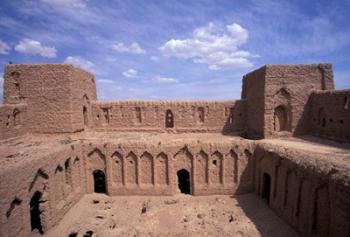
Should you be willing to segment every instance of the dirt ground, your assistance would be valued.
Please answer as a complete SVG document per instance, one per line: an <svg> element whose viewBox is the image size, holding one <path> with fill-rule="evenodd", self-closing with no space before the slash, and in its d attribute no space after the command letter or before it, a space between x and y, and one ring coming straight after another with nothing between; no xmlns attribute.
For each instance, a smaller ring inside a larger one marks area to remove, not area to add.
<svg viewBox="0 0 350 237"><path fill-rule="evenodd" d="M86 237L91 236L95 237L134 236L165 236L169 237L178 236L216 236L239 237L243 236L252 237L295 237L299 235L286 224L267 207L266 203L253 194L240 195L234 198L227 196L193 196L181 194L169 197L143 196L127 196L111 197L101 194L90 194L81 199L79 203L69 211L60 224L48 232L45 236L66 237Z"/></svg>

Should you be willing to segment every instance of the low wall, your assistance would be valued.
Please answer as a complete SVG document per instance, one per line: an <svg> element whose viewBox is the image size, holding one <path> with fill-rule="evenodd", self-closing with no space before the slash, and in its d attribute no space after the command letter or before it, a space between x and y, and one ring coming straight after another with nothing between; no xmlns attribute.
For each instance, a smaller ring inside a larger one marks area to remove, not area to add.
<svg viewBox="0 0 350 237"><path fill-rule="evenodd" d="M342 90L338 91L318 91L313 93L310 98L311 111L310 112L310 129L311 134L318 136L341 141L350 141L350 90Z"/></svg>
<svg viewBox="0 0 350 237"><path fill-rule="evenodd" d="M226 132L237 131L243 128L244 118L245 113L244 108L244 102L240 101L117 101L113 102L92 102L92 117L90 121L89 127L98 131L109 131L113 130L124 131L161 131L184 132Z"/></svg>

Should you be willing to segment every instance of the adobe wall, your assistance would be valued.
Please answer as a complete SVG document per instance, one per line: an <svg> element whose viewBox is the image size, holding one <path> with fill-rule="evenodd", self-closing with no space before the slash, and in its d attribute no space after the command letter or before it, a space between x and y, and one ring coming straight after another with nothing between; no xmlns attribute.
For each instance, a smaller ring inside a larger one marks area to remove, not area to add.
<svg viewBox="0 0 350 237"><path fill-rule="evenodd" d="M116 101L112 102L92 102L92 114L90 127L97 131L159 131L182 132L221 132L226 133L234 131L240 131L243 127L245 115L244 102L240 101ZM167 114L170 110L173 120L173 126L166 127Z"/></svg>
<svg viewBox="0 0 350 237"><path fill-rule="evenodd" d="M350 141L350 90L342 90L340 91L317 91L313 93L310 98L310 134L330 139L333 139L341 141Z"/></svg>
<svg viewBox="0 0 350 237"><path fill-rule="evenodd" d="M107 193L110 195L173 195L178 193L178 187L177 172L182 169L186 169L190 173L191 195L198 195L223 194L245 193L252 190L252 169L246 166L250 163L252 145L248 142L238 142L228 143L224 142L218 143L200 143L196 141L187 143L172 141L173 144L143 143L135 143L131 142L119 143L103 143L99 144L90 142L84 145L84 152L86 159L86 173L87 177L86 182L88 194L94 192L94 186L93 171L100 170L106 174L107 186Z"/></svg>
<svg viewBox="0 0 350 237"><path fill-rule="evenodd" d="M253 137L255 132L258 138L285 135L298 135L305 134L308 130L307 126L308 122L309 109L308 104L309 97L313 90L334 90L332 66L329 64L312 64L308 65L267 65L244 76L242 98L247 98L247 121L246 126L247 136Z"/></svg>
<svg viewBox="0 0 350 237"><path fill-rule="evenodd" d="M270 178L269 206L283 219L298 231L302 236L335 237L348 237L350 233L350 176L349 172L350 168L347 162L345 161L338 165L330 165L328 154L316 158L308 152L299 153L294 151L280 149L275 145L258 145L253 155L253 160L255 188L257 194L266 199L266 173Z"/></svg>
<svg viewBox="0 0 350 237"><path fill-rule="evenodd" d="M245 130L245 136L251 138L256 138L258 139L263 137L264 131L264 112L265 114L264 106L264 102L265 98L264 94L266 67L262 67L247 74L243 76L242 95L241 94L242 99L246 104L246 109L245 111L246 117L244 126Z"/></svg>
<svg viewBox="0 0 350 237"><path fill-rule="evenodd" d="M33 133L52 133L73 132L84 129L83 108L83 104L90 102L85 102L84 95L86 94L89 100L96 100L96 95L93 75L89 73L66 64L47 64L43 65L37 64L17 64L5 65L4 80L4 104L16 104L21 103L27 105L27 109L26 118L24 122L29 131Z"/></svg>
<svg viewBox="0 0 350 237"><path fill-rule="evenodd" d="M309 65L267 65L266 73L265 102L265 136L270 136L276 133L274 126L276 122L276 118L274 118L275 109L279 106L284 106L288 114L286 130L290 131L295 135L305 134L307 131L307 123L309 108L306 106L310 95L313 90L333 90L334 88L333 73L331 64L311 64Z"/></svg>
<svg viewBox="0 0 350 237"><path fill-rule="evenodd" d="M0 169L0 178L0 205L1 209L0 214L0 236L14 237L21 236L31 236L30 201L36 192L41 192L42 196L40 206L40 215L44 233L58 223L71 207L78 202L84 193L86 193L84 182L85 178L84 165L82 156L80 146L75 144L66 145L62 148L61 144L56 144L61 148L51 147L50 152L46 151L40 152L36 155L32 154L29 158L25 155L23 148L20 153L7 157L1 158L1 166L6 165L6 169ZM17 163L11 161L18 158ZM31 146L36 146L35 142Z"/></svg>
<svg viewBox="0 0 350 237"><path fill-rule="evenodd" d="M5 139L13 137L20 136L26 134L28 130L27 129L25 122L27 113L27 106L24 104L17 104L15 105L0 105L0 139Z"/></svg>

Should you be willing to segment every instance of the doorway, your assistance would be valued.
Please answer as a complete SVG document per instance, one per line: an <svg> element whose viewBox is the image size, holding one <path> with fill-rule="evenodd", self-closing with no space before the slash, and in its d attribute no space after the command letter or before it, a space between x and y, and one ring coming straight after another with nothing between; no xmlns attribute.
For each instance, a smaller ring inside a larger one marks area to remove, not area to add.
<svg viewBox="0 0 350 237"><path fill-rule="evenodd" d="M94 192L99 193L106 193L106 182L105 173L103 171L99 170L95 170L93 173L94 183Z"/></svg>
<svg viewBox="0 0 350 237"><path fill-rule="evenodd" d="M41 221L41 215L42 211L40 209L40 203L42 203L42 193L38 191L36 191L30 201L30 211L31 227L32 231L34 230L38 230L40 234L44 234Z"/></svg>
<svg viewBox="0 0 350 237"><path fill-rule="evenodd" d="M269 174L265 173L263 175L263 185L262 194L262 198L266 200L269 205L270 199L270 192L271 182L271 178Z"/></svg>
<svg viewBox="0 0 350 237"><path fill-rule="evenodd" d="M178 182L178 186L181 192L182 193L186 194L190 194L190 175L188 171L184 169L182 169L177 172Z"/></svg>

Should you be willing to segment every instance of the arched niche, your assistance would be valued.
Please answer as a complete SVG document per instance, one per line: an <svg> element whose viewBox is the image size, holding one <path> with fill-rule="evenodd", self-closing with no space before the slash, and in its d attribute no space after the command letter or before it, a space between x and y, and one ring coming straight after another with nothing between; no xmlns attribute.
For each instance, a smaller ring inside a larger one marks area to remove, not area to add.
<svg viewBox="0 0 350 237"><path fill-rule="evenodd" d="M281 88L281 89L277 91L273 97L274 114L273 115L273 128L275 132L286 131L291 131L292 114L291 95L286 88Z"/></svg>

